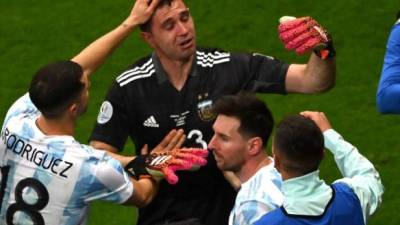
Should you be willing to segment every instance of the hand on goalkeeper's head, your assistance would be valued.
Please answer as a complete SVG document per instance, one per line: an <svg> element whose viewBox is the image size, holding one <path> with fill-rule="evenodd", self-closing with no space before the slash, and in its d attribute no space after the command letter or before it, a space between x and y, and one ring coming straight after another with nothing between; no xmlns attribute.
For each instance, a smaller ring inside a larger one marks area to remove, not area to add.
<svg viewBox="0 0 400 225"><path fill-rule="evenodd" d="M313 51L321 58L324 59L332 57L335 55L331 37L327 31L316 21L310 17L305 17L297 18L288 16L280 17L280 23L278 27L279 37L284 43L285 47L290 50L295 50L299 54L303 54L308 52Z"/></svg>

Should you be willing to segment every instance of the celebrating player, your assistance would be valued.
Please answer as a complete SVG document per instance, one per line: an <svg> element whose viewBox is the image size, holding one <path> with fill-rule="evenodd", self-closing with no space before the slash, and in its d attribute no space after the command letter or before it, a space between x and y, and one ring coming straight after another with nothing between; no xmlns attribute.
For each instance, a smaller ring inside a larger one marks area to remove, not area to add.
<svg viewBox="0 0 400 225"><path fill-rule="evenodd" d="M273 118L265 103L252 94L241 93L235 96L225 96L219 99L213 107L213 111L217 116L216 120L213 125L214 135L210 141L209 147L213 152L218 167L224 171L231 171L239 178L241 185L237 195L234 207L231 212L229 220L229 225L248 225L252 224L260 218L264 214L280 206L283 201L283 196L280 190L282 182L281 176L274 167L273 159L267 155L266 150L267 143L273 127Z"/></svg>
<svg viewBox="0 0 400 225"><path fill-rule="evenodd" d="M314 224L323 225L340 225L344 224L359 225L365 225L369 216L375 212L382 201L383 187L378 173L368 159L361 155L356 148L344 140L331 126L324 113L307 111L297 115L290 116L281 121L277 127L274 138L273 147L275 166L282 175L283 182L282 189L284 196L283 206L265 215L255 225L274 225L283 224L310 225ZM319 178L319 167L324 155L324 142L326 148L330 150L333 154L337 165L344 178L337 180L330 186Z"/></svg>
<svg viewBox="0 0 400 225"><path fill-rule="evenodd" d="M259 54L231 53L217 49L196 47L195 29L193 19L183 0L160 0L152 17L141 26L143 39L154 49L153 53L137 61L127 70L118 76L109 91L101 107L96 126L90 138L93 146L115 152L121 151L129 135L139 150L145 143L152 147L156 146L165 134L172 129L181 128L188 134L184 146L206 148L213 134L212 125L215 115L211 113L211 106L220 96L237 93L241 90L264 93L316 93L323 92L333 87L335 79L335 55L329 35L316 21L309 17L299 18L284 18L279 28L280 37L288 49L295 50L300 54L312 52L308 64L287 64L271 57ZM199 224L216 225L227 224L230 211L233 206L236 193L216 166L214 159L210 156L208 165L193 173L181 172L180 182L173 186L161 181L158 194L152 203L139 211L138 225L172 224Z"/></svg>
<svg viewBox="0 0 400 225"><path fill-rule="evenodd" d="M156 181L151 178L137 180L129 178L123 167L128 164L127 170L140 171L142 176L152 174L159 176L165 175L167 179L173 183L177 181L174 171L206 164L207 150L191 149L174 149L184 141L183 131L172 130L158 146L154 154L138 157L130 163L132 157L117 156L120 162L112 158L104 151L97 150L90 146L80 144L73 137L77 118L85 112L88 100L89 77L120 42L126 38L137 25L146 21L153 12L158 1L148 5L146 0L137 0L128 18L119 26L94 42L71 60L52 63L40 69L33 78L28 93L24 95L13 104L6 115L1 131L0 154L1 181L0 186L0 224L35 224L42 225L46 224L59 225L85 224L89 202L99 199L119 203L133 204L137 206L143 206L149 203L156 193L157 187ZM141 164L136 163L139 157L143 161Z"/></svg>

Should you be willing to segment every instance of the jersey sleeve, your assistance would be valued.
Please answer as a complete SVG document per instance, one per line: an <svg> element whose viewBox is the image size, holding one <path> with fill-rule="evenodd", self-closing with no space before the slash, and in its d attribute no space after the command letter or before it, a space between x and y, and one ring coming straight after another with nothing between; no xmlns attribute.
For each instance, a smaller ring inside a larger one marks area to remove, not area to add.
<svg viewBox="0 0 400 225"><path fill-rule="evenodd" d="M344 178L335 181L334 183L343 183L349 186L357 196L360 202L364 217L364 221L367 221L368 217L374 213L382 201L382 196L384 189L379 174L376 170L371 162L367 158L360 154L354 146L344 140L338 133L331 129L324 132L325 146L328 149L332 152L337 165Z"/></svg>
<svg viewBox="0 0 400 225"><path fill-rule="evenodd" d="M237 68L235 69L240 73L237 73L238 77L238 81L241 86L241 89L254 92L265 93L269 93L286 94L286 90L285 83L287 71L289 65L283 62L272 57L256 53L251 54L232 54L232 60L234 64Z"/></svg>
<svg viewBox="0 0 400 225"><path fill-rule="evenodd" d="M100 141L108 144L116 148L121 151L127 139L128 135L128 116L123 89L115 82L109 90L105 99L100 108L96 123L89 140Z"/></svg>
<svg viewBox="0 0 400 225"><path fill-rule="evenodd" d="M107 155L106 153L102 152L103 156L99 161L92 165L91 171L93 171L92 182L89 186L90 190L89 190L87 195L85 201L88 202L96 200L103 200L121 204L128 200L134 192L133 184L130 180L129 176L125 173L123 168L120 162Z"/></svg>
<svg viewBox="0 0 400 225"><path fill-rule="evenodd" d="M268 205L264 203L257 201L247 201L242 203L239 207L232 211L233 217L232 225L249 225L253 224L258 220L265 214L271 211L276 208L276 207Z"/></svg>
<svg viewBox="0 0 400 225"><path fill-rule="evenodd" d="M400 23L396 23L393 27L388 39L386 52L385 54L381 76L378 87L377 96L376 98L378 109L381 113L400 113L400 53Z"/></svg>

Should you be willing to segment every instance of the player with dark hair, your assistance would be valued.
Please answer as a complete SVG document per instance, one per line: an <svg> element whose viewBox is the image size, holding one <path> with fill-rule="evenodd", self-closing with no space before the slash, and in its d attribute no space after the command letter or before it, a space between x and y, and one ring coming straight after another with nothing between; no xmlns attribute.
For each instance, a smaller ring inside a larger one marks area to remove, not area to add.
<svg viewBox="0 0 400 225"><path fill-rule="evenodd" d="M297 115L288 116L279 123L274 136L273 147L275 166L282 176L283 181L282 190L285 199L282 206L264 215L255 225L276 225L280 224L307 225L340 225L344 224L365 225L369 216L375 212L382 201L383 187L378 173L370 161L358 152L356 148L342 138L331 126L324 113L307 111ZM333 153L337 165L344 178L335 181L329 186L319 178L319 167L324 155L324 146Z"/></svg>
<svg viewBox="0 0 400 225"><path fill-rule="evenodd" d="M137 150L147 143L151 147L156 146L163 136L172 129L183 128L188 137L184 146L206 148L213 134L212 125L215 116L211 111L212 104L223 95L235 94L242 90L263 93L318 93L326 91L334 86L335 78L335 54L328 34L316 21L308 17L296 19L287 17L283 19L278 31L286 47L300 54L312 52L308 64L287 64L272 57L254 53L231 53L219 49L196 47L196 39L194 23L189 11L183 0L161 0L152 17L142 28L141 36L154 52L136 62L127 70L119 75L113 83L101 107L96 125L90 139L93 146L115 152L121 151L128 137L133 140ZM216 225L227 224L230 211L233 206L236 193L217 167L212 156L207 166L193 173L184 172L180 173L181 181L173 187L161 181L158 194L152 203L139 211L138 225L175 224L199 224Z"/></svg>
<svg viewBox="0 0 400 225"><path fill-rule="evenodd" d="M88 203L95 200L104 200L122 204L132 204L140 207L149 203L157 192L157 181L153 180L165 175L169 181L176 182L175 170L188 169L206 163L207 150L193 149L177 149L184 141L183 131L172 130L156 148L154 154L134 158L114 155L118 161L104 151L97 150L90 146L81 144L74 139L75 124L79 116L84 113L88 103L89 75L97 69L105 59L133 30L137 25L147 20L154 10L157 0L148 5L146 0L137 0L129 16L121 25L95 41L71 60L52 63L40 69L33 78L28 93L19 98L11 107L6 116L1 130L0 153L0 169L1 173L0 194L0 224L16 224L20 225L31 224L43 225L48 224L67 225L86 224ZM134 180L123 170L126 164L129 171L142 171L140 175L147 176L147 179ZM141 164L137 163L139 158L143 160Z"/></svg>
<svg viewBox="0 0 400 225"><path fill-rule="evenodd" d="M231 95L220 98L213 107L213 111L217 116L213 125L214 135L210 141L209 147L213 152L217 165L221 170L233 172L239 179L241 183L236 199L235 204L230 214L229 221L229 225L248 225L252 224L256 221L264 214L280 206L283 201L283 196L280 190L282 180L279 174L274 167L273 159L266 154L266 147L273 128L273 118L271 113L263 101L257 98L254 94L244 93L240 93L237 95Z"/></svg>
<svg viewBox="0 0 400 225"><path fill-rule="evenodd" d="M381 113L388 114L400 114L400 17L400 11L397 15L397 21L393 26L390 34L388 39L385 57L384 58L383 66L380 79L376 98L378 109Z"/></svg>

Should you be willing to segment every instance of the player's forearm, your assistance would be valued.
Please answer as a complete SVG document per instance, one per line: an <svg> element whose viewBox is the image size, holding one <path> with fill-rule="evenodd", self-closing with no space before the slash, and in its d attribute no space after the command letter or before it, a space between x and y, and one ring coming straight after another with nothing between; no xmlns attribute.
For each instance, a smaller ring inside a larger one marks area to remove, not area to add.
<svg viewBox="0 0 400 225"><path fill-rule="evenodd" d="M336 66L334 58L330 58L323 60L313 53L310 58L308 64L290 64L287 72L285 84L287 92L292 93L305 93L303 94L321 93L327 91L332 88L335 84L336 74Z"/></svg>
<svg viewBox="0 0 400 225"><path fill-rule="evenodd" d="M140 207L144 207L150 203L153 200L157 193L158 189L158 182L152 179L150 179L144 178L146 179L134 180L136 179L131 179L134 186L134 191L130 199L123 204L132 205L133 205L140 208Z"/></svg>
<svg viewBox="0 0 400 225"><path fill-rule="evenodd" d="M372 163L365 157L358 152L357 148L352 145L344 140L342 136L332 129L323 132L325 141L325 147L331 151L334 155L335 160L338 167L343 176L351 178L355 176L360 176L379 177L378 173L375 169Z"/></svg>
<svg viewBox="0 0 400 225"><path fill-rule="evenodd" d="M328 130L324 133L325 143L326 147L333 153L336 163L344 178L335 181L335 183L345 183L352 189L357 196L360 202L364 217L364 220L367 221L367 218L374 213L382 201L382 197L384 190L379 174L371 162L367 158L360 154L356 148L342 138L339 134L332 130Z"/></svg>
<svg viewBox="0 0 400 225"><path fill-rule="evenodd" d="M239 178L232 172L228 171L223 171L223 174L225 178L236 191L238 191L239 190L241 186L241 182Z"/></svg>
<svg viewBox="0 0 400 225"><path fill-rule="evenodd" d="M305 73L304 78L307 82L309 86L308 88L314 93L320 93L325 92L329 90L334 87L336 78L336 66L335 57L323 60L314 53L312 53L308 62L305 69Z"/></svg>
<svg viewBox="0 0 400 225"><path fill-rule="evenodd" d="M123 167L124 167L131 161L135 158L135 156L131 156L131 157L121 155L111 152L107 151L108 156L109 155L120 162Z"/></svg>
<svg viewBox="0 0 400 225"><path fill-rule="evenodd" d="M138 24L124 22L116 28L98 39L92 43L71 60L81 65L86 75L89 75L95 71L104 61L134 29Z"/></svg>

